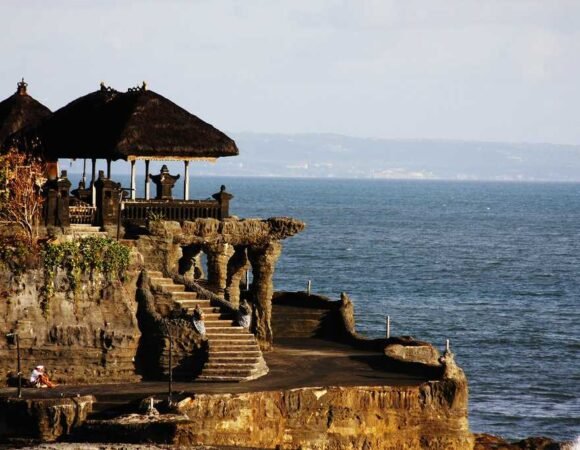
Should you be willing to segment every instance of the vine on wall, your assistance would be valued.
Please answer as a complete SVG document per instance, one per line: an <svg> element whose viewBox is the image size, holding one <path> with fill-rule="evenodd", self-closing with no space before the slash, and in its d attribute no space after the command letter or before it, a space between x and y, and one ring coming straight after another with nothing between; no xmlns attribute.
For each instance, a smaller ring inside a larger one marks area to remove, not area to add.
<svg viewBox="0 0 580 450"><path fill-rule="evenodd" d="M98 237L88 237L66 242L45 244L42 250L41 255L44 271L43 302L43 310L48 310L49 301L55 291L55 278L59 269L64 270L69 284L69 291L76 295L80 286L82 276L87 274L91 281L97 273L103 275L106 281L111 282L117 280L123 281L129 264L130 248L110 238Z"/></svg>

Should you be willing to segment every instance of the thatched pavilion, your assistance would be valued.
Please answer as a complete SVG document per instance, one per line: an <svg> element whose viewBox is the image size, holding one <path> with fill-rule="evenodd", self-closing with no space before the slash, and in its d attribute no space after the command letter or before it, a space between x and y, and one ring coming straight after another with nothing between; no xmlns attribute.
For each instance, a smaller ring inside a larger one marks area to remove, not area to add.
<svg viewBox="0 0 580 450"><path fill-rule="evenodd" d="M110 88L101 83L100 89L77 99L57 111L37 130L46 159L55 161L61 158L98 160L103 159L107 161L107 176L110 177L110 162L121 159L131 162L132 198L135 198L135 161L145 160L147 186L145 190L145 198L149 199L149 161L183 161L185 166L185 181L184 200L188 197L189 162L199 160L212 161L219 157L238 155L238 150L234 141L220 131L159 94L147 89L145 83L140 87L131 89L123 93Z"/></svg>
<svg viewBox="0 0 580 450"><path fill-rule="evenodd" d="M51 110L30 96L27 91L28 84L22 79L17 85L17 92L0 102L0 148L7 147L11 144L11 137L16 133L25 129L36 126L43 120L51 115Z"/></svg>
<svg viewBox="0 0 580 450"><path fill-rule="evenodd" d="M111 161L122 160L128 161L131 166L130 199L136 202L136 160L145 161L145 198L140 201L139 208L160 208L164 205L144 205L143 200L154 204L150 194L150 180L149 161L184 161L184 202L189 202L189 162L194 161L214 161L220 157L238 155L238 150L234 141L220 131L159 94L148 90L145 83L139 87L130 89L126 92L119 92L101 83L100 89L77 99L57 111L33 131L39 141L42 153L47 161L57 162L61 158L92 160L91 195L91 205L96 207L97 194L95 189L97 178L95 169L97 160L107 160L106 180L111 178ZM170 214L184 220L196 212L186 213L182 211L184 205L173 202ZM180 211L175 211L176 204ZM139 218L142 213L137 211ZM132 206L129 201L126 206Z"/></svg>

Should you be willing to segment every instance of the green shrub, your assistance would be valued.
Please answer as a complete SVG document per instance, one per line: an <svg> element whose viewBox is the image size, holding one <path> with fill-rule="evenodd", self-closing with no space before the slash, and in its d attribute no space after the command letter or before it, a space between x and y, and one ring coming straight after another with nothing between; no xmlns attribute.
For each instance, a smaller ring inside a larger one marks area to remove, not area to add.
<svg viewBox="0 0 580 450"><path fill-rule="evenodd" d="M123 281L129 262L130 249L110 238L96 237L87 237L76 240L59 243L48 243L43 246L41 253L45 280L43 289L44 305L48 308L48 301L54 294L55 286L54 282L58 269L64 270L68 279L70 291L74 294L78 292L82 275L87 274L92 281L96 273L102 274L107 282L118 280Z"/></svg>

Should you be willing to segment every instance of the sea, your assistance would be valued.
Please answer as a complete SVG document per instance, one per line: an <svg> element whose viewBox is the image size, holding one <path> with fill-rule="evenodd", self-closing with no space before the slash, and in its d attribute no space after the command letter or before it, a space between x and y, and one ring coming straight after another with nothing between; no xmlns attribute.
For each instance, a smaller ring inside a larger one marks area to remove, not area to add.
<svg viewBox="0 0 580 450"><path fill-rule="evenodd" d="M542 435L561 440L574 440L580 433L580 184L548 183L250 178L212 177L192 177L190 198L207 198L223 184L234 195L229 212L240 217L292 216L307 223L305 231L283 242L284 249L275 271L276 290L304 290L311 279L313 292L337 299L344 290L354 302L358 333L371 337L384 337L387 314L391 319L391 335L408 335L431 342L443 350L447 339L469 381L469 420L472 431L489 433L511 439Z"/></svg>

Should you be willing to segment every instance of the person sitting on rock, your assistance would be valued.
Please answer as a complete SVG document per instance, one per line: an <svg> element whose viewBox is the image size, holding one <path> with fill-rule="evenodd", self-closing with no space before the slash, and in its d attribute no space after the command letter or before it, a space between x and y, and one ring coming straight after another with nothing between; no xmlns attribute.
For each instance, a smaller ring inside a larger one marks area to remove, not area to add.
<svg viewBox="0 0 580 450"><path fill-rule="evenodd" d="M33 370L30 376L29 381L30 386L37 388L54 388L55 384L50 381L48 376L45 372L45 369L43 365L37 365Z"/></svg>
<svg viewBox="0 0 580 450"><path fill-rule="evenodd" d="M238 326L241 326L249 330L251 323L252 308L245 298L240 304L238 309L237 316L237 322Z"/></svg>
<svg viewBox="0 0 580 450"><path fill-rule="evenodd" d="M206 331L204 321L204 314L198 303L195 308L193 312L192 319L192 323L194 328L199 334L204 335Z"/></svg>

